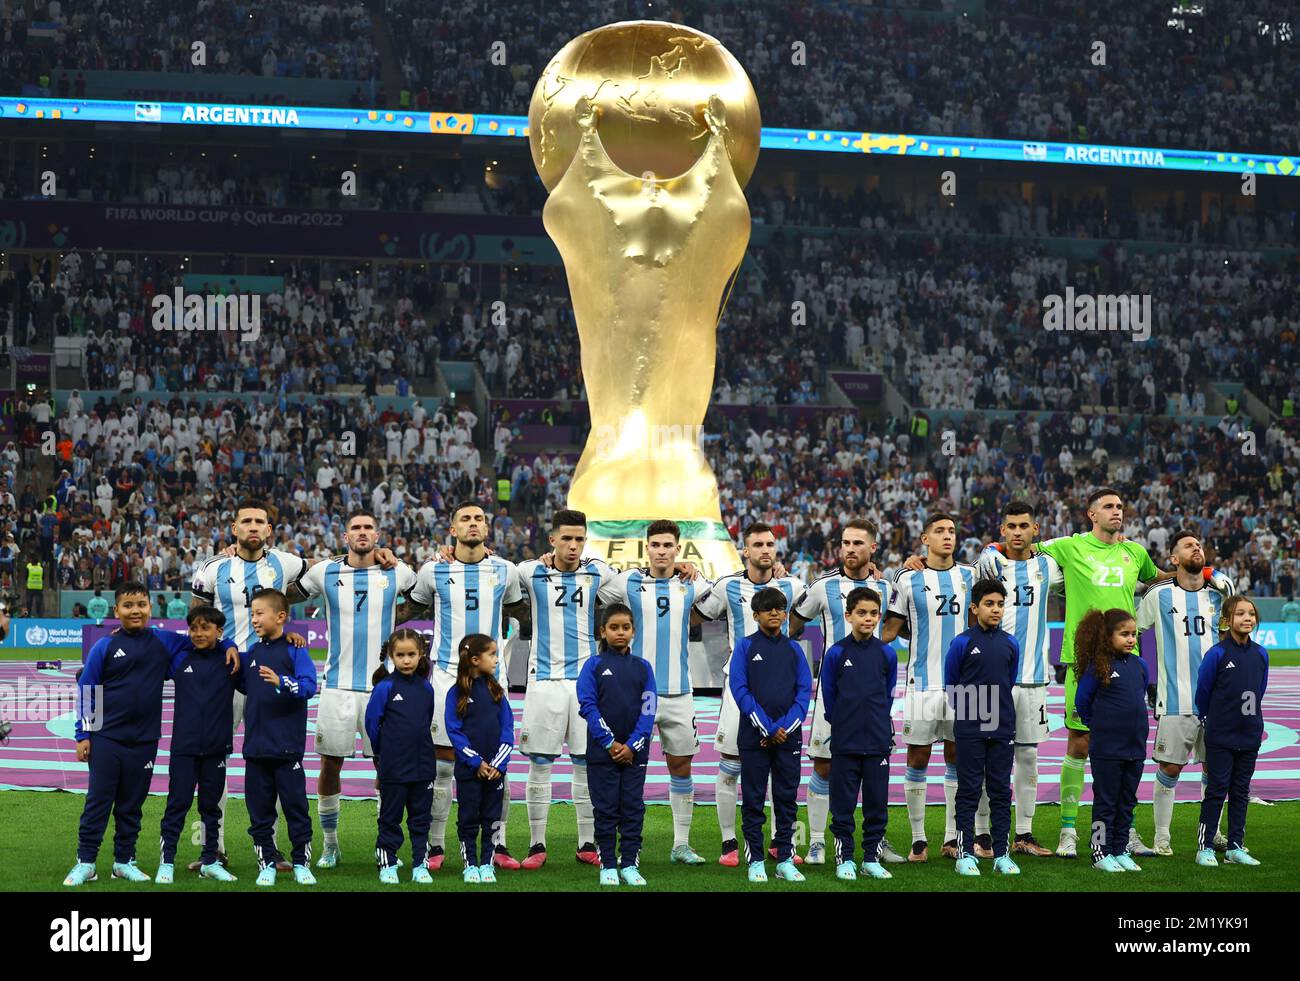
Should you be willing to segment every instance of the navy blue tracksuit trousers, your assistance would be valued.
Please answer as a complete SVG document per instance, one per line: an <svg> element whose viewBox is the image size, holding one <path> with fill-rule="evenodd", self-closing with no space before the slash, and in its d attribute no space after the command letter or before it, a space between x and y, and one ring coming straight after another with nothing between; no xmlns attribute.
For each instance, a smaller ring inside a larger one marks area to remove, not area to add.
<svg viewBox="0 0 1300 981"><path fill-rule="evenodd" d="M197 789L198 808L202 824L201 853L200 860L205 866L217 861L220 817L220 800L225 791L226 773L226 757L224 753L204 755L172 754L169 759L169 792L165 811L161 824L161 862L166 865L174 863L178 842Z"/></svg>
<svg viewBox="0 0 1300 981"><path fill-rule="evenodd" d="M294 865L309 865L312 836L312 824L306 796L306 779L301 757L245 758L245 797L250 820L249 833L252 839L260 870L282 859L273 838L277 817L276 804L278 800L286 820L291 846L291 860Z"/></svg>
<svg viewBox="0 0 1300 981"><path fill-rule="evenodd" d="M887 825L887 801L889 782L888 755L837 754L833 752L831 760L830 789L831 830L835 841L836 863L854 861L854 816L860 792L862 804L864 862L879 862L879 852Z"/></svg>
<svg viewBox="0 0 1300 981"><path fill-rule="evenodd" d="M432 781L421 780L411 782L381 781L376 856L380 869L396 865L397 853L403 842L402 819L405 812L412 851L412 869L419 867L426 858L434 790Z"/></svg>
<svg viewBox="0 0 1300 981"><path fill-rule="evenodd" d="M974 838L974 819L982 793L987 789L990 812L990 827L994 857L1002 857L1008 853L1011 824L1011 773L1014 756L1014 742L1011 738L956 738L958 785L955 801L955 820L959 853L964 856L972 853Z"/></svg>
<svg viewBox="0 0 1300 981"><path fill-rule="evenodd" d="M589 790L593 809L595 839L599 850L602 869L635 867L638 863L645 812L644 787L647 768L645 763L635 763L626 766L610 762L592 763L589 757L587 769Z"/></svg>
<svg viewBox="0 0 1300 981"><path fill-rule="evenodd" d="M94 864L111 814L115 819L114 862L127 863L135 858L135 849L141 825L142 808L149 790L158 743L154 741L131 744L121 743L96 733L91 740L88 789L79 828L78 861Z"/></svg>
<svg viewBox="0 0 1300 981"><path fill-rule="evenodd" d="M1258 750L1240 750L1207 746L1205 768L1207 778L1205 792L1201 807L1198 834L1198 848L1208 847L1207 837L1212 840L1217 828L1225 797L1228 803L1228 850L1243 847L1247 811L1250 794L1250 786L1258 754Z"/></svg>
<svg viewBox="0 0 1300 981"><path fill-rule="evenodd" d="M474 777L455 779L458 804L457 827L465 867L491 863L500 832L505 775L493 782Z"/></svg>
<svg viewBox="0 0 1300 981"><path fill-rule="evenodd" d="M763 861L766 857L763 841L767 789L770 775L776 828L773 840L779 863L791 858L793 830L797 817L797 793L801 778L801 758L802 742L797 729L785 744L755 749L740 748L742 801L742 834L745 841L747 861Z"/></svg>
<svg viewBox="0 0 1300 981"><path fill-rule="evenodd" d="M1093 780L1092 847L1094 861L1099 861L1107 855L1119 856L1126 852L1138 791L1145 760L1140 759L1130 760L1102 759L1093 758L1090 762Z"/></svg>

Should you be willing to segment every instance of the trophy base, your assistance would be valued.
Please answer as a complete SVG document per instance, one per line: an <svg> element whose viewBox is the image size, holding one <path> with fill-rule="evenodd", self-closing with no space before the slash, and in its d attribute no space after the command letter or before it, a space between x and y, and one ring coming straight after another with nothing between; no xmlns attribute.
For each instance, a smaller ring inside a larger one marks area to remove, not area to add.
<svg viewBox="0 0 1300 981"><path fill-rule="evenodd" d="M718 521L687 520L678 522L682 532L678 561L693 563L706 578L714 581L741 568L742 562L726 528ZM610 521L589 520L587 541L583 553L585 557L600 558L619 571L647 567L645 533L652 521L631 519Z"/></svg>

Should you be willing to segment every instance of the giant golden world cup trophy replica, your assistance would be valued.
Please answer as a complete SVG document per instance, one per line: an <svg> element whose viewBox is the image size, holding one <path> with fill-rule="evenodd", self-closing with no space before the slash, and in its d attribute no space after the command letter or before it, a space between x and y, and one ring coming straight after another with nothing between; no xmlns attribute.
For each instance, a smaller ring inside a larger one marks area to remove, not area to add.
<svg viewBox="0 0 1300 981"><path fill-rule="evenodd" d="M533 93L529 111L529 138L534 164L550 194L542 217L566 267L578 329L592 428L571 484L568 505L589 516L588 554L600 556L621 568L645 564L644 533L649 520L671 517L683 527L682 559L695 562L711 579L736 570L740 560L722 521L716 480L702 450L702 425L713 386L717 325L749 240L750 214L743 190L757 162L761 125L754 88L738 62L717 40L690 28L665 22L639 21L608 25L573 38L548 64Z"/></svg>

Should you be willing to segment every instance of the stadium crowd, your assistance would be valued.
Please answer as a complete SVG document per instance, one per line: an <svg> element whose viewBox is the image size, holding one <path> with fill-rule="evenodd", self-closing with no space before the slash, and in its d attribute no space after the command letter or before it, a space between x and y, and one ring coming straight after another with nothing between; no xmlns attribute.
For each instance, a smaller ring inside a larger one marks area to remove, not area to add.
<svg viewBox="0 0 1300 981"><path fill-rule="evenodd" d="M676 0L661 15L715 36L739 59L754 83L767 125L1112 144L1288 153L1300 142L1294 9L1286 0L1261 0L1249 6L1206 4L1173 16L1168 5L1105 0L1084 6L1072 0L988 0L980 10L958 12L952 2L802 5L789 0L761 0L733 10L693 0ZM22 3L5 19L0 71L8 92L46 77L53 67L77 70L193 71L189 56L192 41L213 37L205 72L366 80L382 76L380 46L364 4L352 0L240 7L199 0L134 4L103 0L91 11L50 0L38 5L37 18L62 25L52 45L30 36ZM384 21L404 88L387 94L402 108L524 114L538 74L581 24L597 25L661 14L634 0L503 4L471 0L449 5L429 0L385 0ZM504 64L493 57L504 46Z"/></svg>

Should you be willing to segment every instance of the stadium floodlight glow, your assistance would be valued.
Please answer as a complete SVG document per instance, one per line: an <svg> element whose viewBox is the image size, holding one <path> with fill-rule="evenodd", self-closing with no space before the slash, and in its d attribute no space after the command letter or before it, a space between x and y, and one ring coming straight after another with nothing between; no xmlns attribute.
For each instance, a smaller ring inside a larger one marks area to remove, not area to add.
<svg viewBox="0 0 1300 981"><path fill-rule="evenodd" d="M525 140L528 135L527 117L494 114L310 107L280 107L184 102L148 102L0 97L0 121L11 119L45 123L72 121L139 124L210 125L346 132L403 132L426 136L474 136ZM980 138L763 127L760 144L762 149L877 154L916 157L1208 172L1293 176L1300 174L1300 154L1290 155Z"/></svg>

